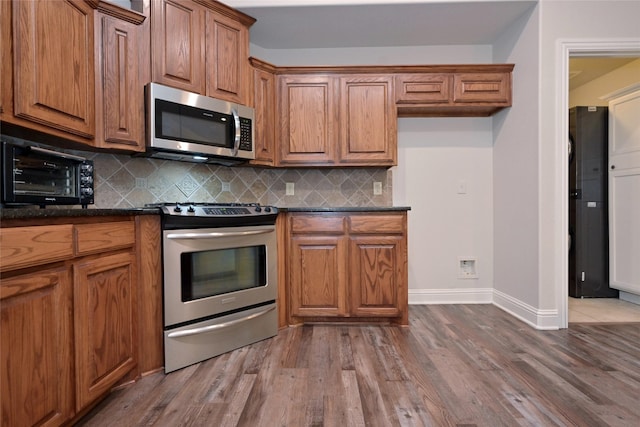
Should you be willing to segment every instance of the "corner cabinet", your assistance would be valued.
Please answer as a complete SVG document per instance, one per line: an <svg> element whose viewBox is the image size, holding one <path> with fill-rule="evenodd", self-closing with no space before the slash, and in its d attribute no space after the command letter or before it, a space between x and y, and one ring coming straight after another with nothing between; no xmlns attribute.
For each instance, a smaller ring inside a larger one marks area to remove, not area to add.
<svg viewBox="0 0 640 427"><path fill-rule="evenodd" d="M221 3L204 0L158 0L151 2L151 33L152 81L193 92L247 105L250 95L251 79L249 60L249 28L256 20Z"/></svg>
<svg viewBox="0 0 640 427"><path fill-rule="evenodd" d="M406 212L336 213L289 213L287 227L288 231L287 270L288 319L291 324L322 321L390 322L401 325L408 325L407 248Z"/></svg>
<svg viewBox="0 0 640 427"><path fill-rule="evenodd" d="M159 293L160 274L156 268L149 270L149 264L159 265L160 254L151 250L152 242L140 242L136 237L143 229L150 229L148 221L128 217L75 218L72 223L55 217L52 225L33 225L37 220L5 220L0 231L2 281L0 285L1 384L2 399L1 425L65 425L85 411L120 381L140 375L139 360L144 359L144 370L160 369L162 360L160 303L152 295L143 293L144 288L152 288ZM144 271L139 271L138 265L144 266Z"/></svg>
<svg viewBox="0 0 640 427"><path fill-rule="evenodd" d="M4 52L2 72L6 79L2 87L2 121L31 130L42 132L73 142L96 147L120 148L130 151L144 150L143 131L143 96L139 72L140 24L145 20L145 16L104 1L89 2L76 0L55 1L15 1L2 3L2 27L12 28L12 32L3 33L2 48Z"/></svg>
<svg viewBox="0 0 640 427"><path fill-rule="evenodd" d="M277 165L282 166L375 166L389 167L396 164L397 148L396 114L393 99L393 78L387 75L353 75L349 74L331 75L285 74L279 76L279 103L278 108L280 121L277 140L281 143Z"/></svg>

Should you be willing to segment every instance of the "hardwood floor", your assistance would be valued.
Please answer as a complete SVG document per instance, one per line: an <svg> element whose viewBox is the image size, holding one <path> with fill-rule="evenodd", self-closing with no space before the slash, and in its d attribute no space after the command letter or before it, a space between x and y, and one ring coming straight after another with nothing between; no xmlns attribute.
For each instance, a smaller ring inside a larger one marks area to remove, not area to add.
<svg viewBox="0 0 640 427"><path fill-rule="evenodd" d="M537 331L491 305L410 306L410 327L321 325L284 329L275 337L169 374L153 374L128 387L115 391L78 424L85 426L491 426L640 426L640 323L620 324L580 324L561 331Z"/></svg>

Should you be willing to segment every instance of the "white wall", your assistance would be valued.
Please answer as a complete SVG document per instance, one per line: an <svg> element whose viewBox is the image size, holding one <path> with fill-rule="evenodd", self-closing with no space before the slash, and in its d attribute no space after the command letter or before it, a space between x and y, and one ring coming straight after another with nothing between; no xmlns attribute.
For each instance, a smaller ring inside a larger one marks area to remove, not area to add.
<svg viewBox="0 0 640 427"><path fill-rule="evenodd" d="M490 302L493 283L493 269L492 118L407 118L398 120L398 166L392 170L394 205L409 205L409 297L411 303L476 302ZM252 45L251 55L277 65L372 65L476 63L492 63L492 50L490 46L418 46L414 47L275 50L268 50ZM459 256L476 258L478 279L458 279L458 260ZM457 194L460 179L466 183L467 194Z"/></svg>
<svg viewBox="0 0 640 427"><path fill-rule="evenodd" d="M627 87L640 84L640 59L637 59L594 80L575 89L569 93L569 107L580 106L607 106L609 101L607 95L608 95Z"/></svg>
<svg viewBox="0 0 640 427"><path fill-rule="evenodd" d="M539 113L539 58L537 54L539 47L539 11L537 7L509 28L494 46L494 62L515 63L513 74L513 105L509 110L499 113L494 119L493 179L494 183L494 252L495 263L494 303L538 328L548 322L549 313L539 311L538 285L539 281L539 218L538 203L539 181L538 125Z"/></svg>
<svg viewBox="0 0 640 427"><path fill-rule="evenodd" d="M409 303L455 303L490 302L493 285L493 268L492 125L491 118L401 118L398 123L399 147L398 166L393 170L394 191L394 205L409 205L412 209L409 215ZM475 258L477 278L459 278L459 257Z"/></svg>

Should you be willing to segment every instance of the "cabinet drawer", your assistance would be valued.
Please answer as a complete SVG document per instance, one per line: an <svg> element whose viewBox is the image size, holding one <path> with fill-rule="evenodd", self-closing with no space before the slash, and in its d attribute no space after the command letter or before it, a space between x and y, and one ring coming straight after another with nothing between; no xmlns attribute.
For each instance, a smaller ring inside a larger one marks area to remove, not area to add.
<svg viewBox="0 0 640 427"><path fill-rule="evenodd" d="M130 246L134 245L135 237L134 223L131 221L122 221L116 222L97 224L83 224L75 226L75 232L77 248L77 255L83 255Z"/></svg>
<svg viewBox="0 0 640 427"><path fill-rule="evenodd" d="M499 103L510 103L510 73L460 73L454 75L454 102L476 102Z"/></svg>
<svg viewBox="0 0 640 427"><path fill-rule="evenodd" d="M427 73L425 74L408 74L396 76L396 102L400 104L405 103L448 103L450 95L451 75L447 74L434 73Z"/></svg>
<svg viewBox="0 0 640 427"><path fill-rule="evenodd" d="M67 259L73 257L73 225L53 225L51 226L37 226L8 228L0 229L0 250L1 271L7 271Z"/></svg>
<svg viewBox="0 0 640 427"><path fill-rule="evenodd" d="M405 225L404 217L397 215L354 215L349 217L349 229L350 233L370 234L401 234L405 232L404 223Z"/></svg>
<svg viewBox="0 0 640 427"><path fill-rule="evenodd" d="M344 233L344 216L322 216L300 215L295 215L291 217L291 232L294 233L308 232L313 233Z"/></svg>

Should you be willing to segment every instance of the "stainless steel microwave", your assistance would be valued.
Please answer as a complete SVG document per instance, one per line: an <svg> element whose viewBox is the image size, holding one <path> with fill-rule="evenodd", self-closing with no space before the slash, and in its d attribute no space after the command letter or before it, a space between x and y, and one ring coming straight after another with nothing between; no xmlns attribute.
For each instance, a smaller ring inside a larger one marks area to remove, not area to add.
<svg viewBox="0 0 640 427"><path fill-rule="evenodd" d="M249 107L150 82L146 87L147 147L145 154L150 157L193 162L233 165L255 159L254 136L254 109Z"/></svg>

